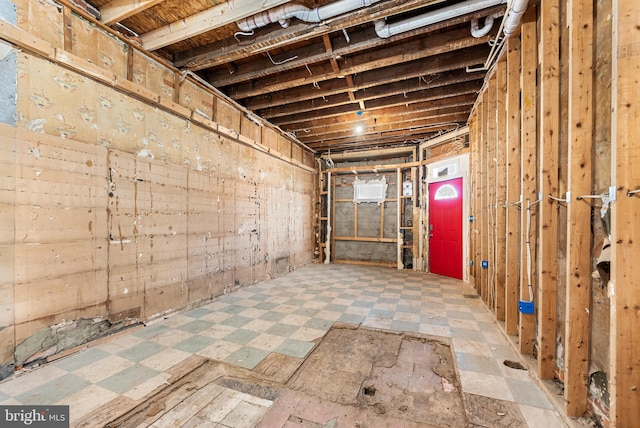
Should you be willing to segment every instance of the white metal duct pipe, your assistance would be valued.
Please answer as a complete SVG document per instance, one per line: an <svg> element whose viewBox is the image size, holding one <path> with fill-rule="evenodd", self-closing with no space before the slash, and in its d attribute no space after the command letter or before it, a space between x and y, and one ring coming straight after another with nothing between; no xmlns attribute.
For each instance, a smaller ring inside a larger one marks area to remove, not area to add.
<svg viewBox="0 0 640 428"><path fill-rule="evenodd" d="M504 34L508 37L515 32L518 28L520 24L523 15L527 8L528 0L512 0L509 11L504 21L503 26L503 30Z"/></svg>
<svg viewBox="0 0 640 428"><path fill-rule="evenodd" d="M485 18L483 27L480 27L478 19L473 19L471 22L471 35L476 38L480 38L485 36L489 33L493 26L495 19L503 16L503 13L496 13L485 17Z"/></svg>
<svg viewBox="0 0 640 428"><path fill-rule="evenodd" d="M284 5L246 18L236 23L241 31L248 32L267 25L274 22L278 22L284 27L288 26L288 20L292 18L296 18L305 22L317 23L343 14L348 13L363 7L367 7L382 0L340 0L330 4L312 9L306 7L301 5Z"/></svg>
<svg viewBox="0 0 640 428"><path fill-rule="evenodd" d="M382 38L388 38L395 35L410 31L450 19L478 11L487 8L501 4L506 3L506 0L468 0L468 1L441 8L418 16L394 23L388 24L383 20L376 21L375 26L377 35Z"/></svg>

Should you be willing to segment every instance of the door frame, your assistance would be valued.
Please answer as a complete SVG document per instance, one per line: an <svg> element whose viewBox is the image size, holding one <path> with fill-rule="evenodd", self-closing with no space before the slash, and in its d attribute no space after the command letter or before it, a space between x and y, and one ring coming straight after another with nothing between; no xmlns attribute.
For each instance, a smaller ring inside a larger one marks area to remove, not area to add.
<svg viewBox="0 0 640 428"><path fill-rule="evenodd" d="M469 175L469 153L462 155L454 156L428 164L426 166L426 176L422 176L422 181L421 198L423 202L421 206L422 226L420 230L420 241L423 246L421 253L423 260L423 267L426 272L430 272L429 259L429 243L427 238L429 221L429 199L428 190L429 184L439 182L446 181L457 178L462 178L462 270L462 280L469 283L469 236L470 232L469 211L470 190ZM433 177L434 171L450 165L456 165L456 171L446 175L437 177Z"/></svg>

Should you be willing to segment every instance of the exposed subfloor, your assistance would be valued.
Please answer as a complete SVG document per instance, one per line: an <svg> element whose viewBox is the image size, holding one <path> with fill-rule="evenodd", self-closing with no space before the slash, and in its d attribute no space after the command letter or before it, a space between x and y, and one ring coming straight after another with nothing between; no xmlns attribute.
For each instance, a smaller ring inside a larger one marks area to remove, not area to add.
<svg viewBox="0 0 640 428"><path fill-rule="evenodd" d="M238 290L207 305L154 322L144 328L89 347L83 351L22 374L0 384L0 404L69 404L72 426L145 426L295 427L350 426L535 427L567 426L526 371L506 366L503 362L519 360L488 310L473 295L473 290L464 282L427 274L376 267L313 264L292 272L286 276Z"/></svg>

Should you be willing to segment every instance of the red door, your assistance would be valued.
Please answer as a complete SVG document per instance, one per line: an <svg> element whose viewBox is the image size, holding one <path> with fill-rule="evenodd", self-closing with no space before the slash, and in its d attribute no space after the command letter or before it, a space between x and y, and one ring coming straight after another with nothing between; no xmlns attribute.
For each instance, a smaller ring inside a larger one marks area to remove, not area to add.
<svg viewBox="0 0 640 428"><path fill-rule="evenodd" d="M462 279L462 267L463 263L462 256L462 177L451 180L429 184L429 264L431 273L438 274L453 278Z"/></svg>

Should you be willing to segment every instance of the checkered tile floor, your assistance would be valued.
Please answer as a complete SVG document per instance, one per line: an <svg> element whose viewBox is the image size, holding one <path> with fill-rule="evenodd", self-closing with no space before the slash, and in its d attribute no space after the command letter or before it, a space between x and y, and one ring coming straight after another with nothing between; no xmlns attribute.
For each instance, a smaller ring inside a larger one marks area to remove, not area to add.
<svg viewBox="0 0 640 428"><path fill-rule="evenodd" d="M298 357L305 357L314 347L314 340L323 336L336 321L390 330L415 332L451 338L463 392L485 396L516 403L530 427L566 426L546 397L525 371L507 368L502 361L519 359L481 301L470 297L475 291L460 281L422 273L374 267L312 264L279 278L241 289L218 299L208 305L159 320L133 333L123 335L0 384L0 404L69 404L72 423L118 396L138 400L167 381L170 376L167 370L194 354L251 369L272 352ZM235 397L237 404L245 402Z"/></svg>

